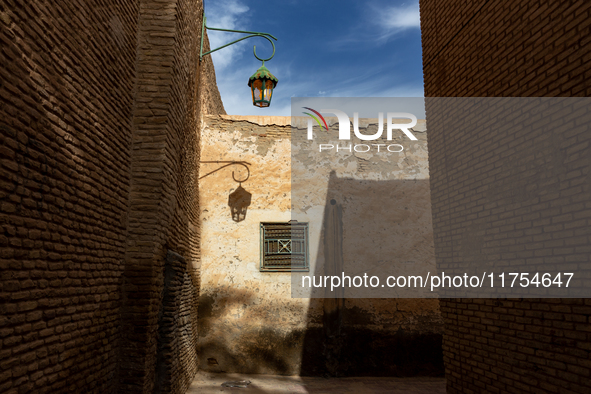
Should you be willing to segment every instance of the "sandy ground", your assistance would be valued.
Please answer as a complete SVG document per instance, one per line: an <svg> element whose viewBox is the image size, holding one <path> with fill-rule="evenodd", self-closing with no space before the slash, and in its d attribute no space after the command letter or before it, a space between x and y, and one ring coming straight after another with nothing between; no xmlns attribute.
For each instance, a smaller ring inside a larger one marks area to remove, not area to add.
<svg viewBox="0 0 591 394"><path fill-rule="evenodd" d="M357 394L374 393L411 394L445 394L445 378L420 377L416 378L382 378L366 377L344 378L331 378L267 375L252 375L213 373L199 371L186 394L240 393L263 394L285 394L292 393L303 394L312 393L316 394L329 393L353 393ZM221 387L222 383L229 381L239 381L248 379L250 383L247 388L235 388Z"/></svg>

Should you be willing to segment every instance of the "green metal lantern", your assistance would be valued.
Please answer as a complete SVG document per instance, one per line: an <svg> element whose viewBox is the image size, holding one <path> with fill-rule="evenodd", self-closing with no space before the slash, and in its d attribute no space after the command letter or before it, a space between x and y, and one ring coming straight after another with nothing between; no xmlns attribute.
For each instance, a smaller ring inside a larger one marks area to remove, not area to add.
<svg viewBox="0 0 591 394"><path fill-rule="evenodd" d="M263 108L264 107L269 107L271 102L273 91L279 80L265 67L263 61L263 65L249 78L248 85L251 89L252 95L253 105Z"/></svg>
<svg viewBox="0 0 591 394"><path fill-rule="evenodd" d="M273 90L278 83L278 79L270 73L268 69L264 66L265 61L271 60L275 53L275 45L272 40L277 40L277 38L268 33L224 29L208 27L206 24L206 18L204 14L203 16L201 40L200 59L209 54L246 39L254 37L262 37L269 41L272 45L273 51L270 57L265 59L259 57L256 53L256 46L253 46L253 53L256 59L262 61L262 65L249 79L248 85L251 89L252 93L253 105L263 108L270 106ZM207 52L203 52L205 32L206 29L211 30L250 34L246 36Z"/></svg>

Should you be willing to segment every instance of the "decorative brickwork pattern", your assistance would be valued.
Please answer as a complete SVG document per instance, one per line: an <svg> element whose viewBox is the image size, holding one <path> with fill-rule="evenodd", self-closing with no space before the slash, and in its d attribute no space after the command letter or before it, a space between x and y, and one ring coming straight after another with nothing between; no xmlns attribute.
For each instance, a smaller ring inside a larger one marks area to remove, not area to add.
<svg viewBox="0 0 591 394"><path fill-rule="evenodd" d="M438 128L436 108L428 106L429 160L435 245L438 267L461 258L462 243L472 245L473 257L493 258L491 244L478 239L480 233L495 231L500 258L512 260L542 258L561 264L570 261L588 261L591 250L591 224L590 183L591 171L589 134L578 128L552 136L539 135L534 129L526 136L501 130L487 138L468 138L452 128ZM523 1L518 4L495 0L483 0L478 2L421 0L425 94L430 97L545 96L591 96L591 69L588 65L591 58L591 3L582 0L557 2ZM504 393L573 392L588 393L591 389L591 301L586 299L441 299L441 309L446 328L443 341L448 393ZM531 170L515 172L510 184L495 189L495 175L517 162L516 168ZM550 176L537 183L534 194L523 189L543 171ZM498 194L513 186L512 197ZM494 154L502 140L504 154ZM488 200L480 198L488 187Z"/></svg>
<svg viewBox="0 0 591 394"><path fill-rule="evenodd" d="M157 374L158 325L164 291L165 256L168 249L176 250L185 260L176 311L166 311L175 322L178 343L165 368L173 384L168 392L183 393L197 369L195 351L198 290L199 236L197 175L199 162L199 124L202 110L223 112L210 57L204 59L201 69L198 56L203 8L201 1L98 0L36 1L11 0L0 4L0 270L0 392L5 393L154 393Z"/></svg>

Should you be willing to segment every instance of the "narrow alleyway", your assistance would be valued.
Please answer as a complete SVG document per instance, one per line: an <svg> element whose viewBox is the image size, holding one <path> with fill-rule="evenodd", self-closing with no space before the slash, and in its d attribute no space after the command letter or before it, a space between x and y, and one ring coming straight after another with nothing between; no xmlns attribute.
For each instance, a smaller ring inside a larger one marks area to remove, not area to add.
<svg viewBox="0 0 591 394"><path fill-rule="evenodd" d="M304 377L294 376L230 374L208 373L199 371L186 394L240 393L249 394L311 394L334 393L345 394L349 393L362 394L384 393L395 394L446 394L445 378L418 377L414 378L399 378L365 377L341 378ZM239 381L247 379L251 382L247 388L230 388L220 386L227 381Z"/></svg>

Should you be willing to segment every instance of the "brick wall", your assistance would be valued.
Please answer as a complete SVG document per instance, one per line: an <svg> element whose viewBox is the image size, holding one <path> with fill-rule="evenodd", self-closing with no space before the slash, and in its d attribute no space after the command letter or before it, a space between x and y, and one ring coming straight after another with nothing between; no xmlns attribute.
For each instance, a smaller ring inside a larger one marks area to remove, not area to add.
<svg viewBox="0 0 591 394"><path fill-rule="evenodd" d="M137 4L115 2L42 2L17 1L2 3L0 13L2 43L0 77L1 147L1 249L0 392L113 392L117 369L119 329L120 282L123 269L129 177L130 154L137 11Z"/></svg>
<svg viewBox="0 0 591 394"><path fill-rule="evenodd" d="M121 0L23 1L17 0L0 3L0 140L0 268L0 393L82 392L152 392L165 375L175 382L168 392L184 392L197 367L195 358L198 279L199 234L197 188L199 116L203 109L224 112L216 91L211 58L204 59L208 72L202 77L198 61L202 1L179 0L170 2ZM178 310L163 309L165 256L171 249L183 257L186 266L169 290L178 295ZM180 338L164 368L156 369L156 360L166 355L156 345L167 341L157 331L170 318L179 320L170 335Z"/></svg>
<svg viewBox="0 0 591 394"><path fill-rule="evenodd" d="M552 1L533 0L521 1L517 4L498 0L483 0L472 2L457 0L420 0L423 54L425 97L486 97L591 96L591 70L588 65L590 59L591 37L590 3L584 0Z"/></svg>
<svg viewBox="0 0 591 394"><path fill-rule="evenodd" d="M462 244L473 243L472 258L501 259L522 264L535 258L560 264L570 261L589 262L591 238L588 228L591 223L590 186L591 172L589 132L584 126L561 130L549 138L534 129L526 136L500 129L485 139L474 138L462 128L443 128L439 104L428 100L429 158L436 255L438 266L461 261ZM546 2L530 1L515 3L493 0L473 2L421 0L425 97L547 96L589 96L591 92L591 67L590 3L583 1ZM446 328L443 343L449 393L548 392L589 392L591 385L591 299L445 299L440 302ZM509 184L499 183L499 172L516 163L521 170L509 175ZM499 193L510 188L513 198L505 198ZM487 233L496 239L496 250L486 238ZM550 176L535 180L545 173Z"/></svg>

